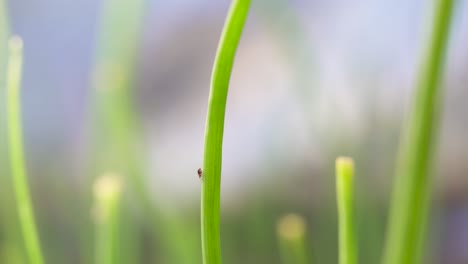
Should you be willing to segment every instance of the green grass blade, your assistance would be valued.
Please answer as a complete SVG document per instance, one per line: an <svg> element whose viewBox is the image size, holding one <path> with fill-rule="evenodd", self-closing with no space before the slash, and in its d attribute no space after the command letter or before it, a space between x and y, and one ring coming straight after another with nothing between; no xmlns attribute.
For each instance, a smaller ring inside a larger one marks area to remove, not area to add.
<svg viewBox="0 0 468 264"><path fill-rule="evenodd" d="M224 125L225 111L228 89L234 58L250 5L250 0L233 0L231 5L222 34L214 64L212 76L205 132L204 161L203 166L201 204L202 255L204 264L216 264L221 263L220 234L220 189L222 158L222 149Z"/></svg>
<svg viewBox="0 0 468 264"><path fill-rule="evenodd" d="M0 71L2 75L0 78L1 82L0 82L3 86L4 76L4 66L6 65L7 53L7 45L9 33L9 24L5 1L1 0L0 1Z"/></svg>
<svg viewBox="0 0 468 264"><path fill-rule="evenodd" d="M294 214L283 216L278 223L277 228L277 233L279 241L279 244L282 261L285 264L306 264L310 263L309 258L309 254L307 250L305 241L306 231L306 226L305 222L303 218L299 216Z"/></svg>
<svg viewBox="0 0 468 264"><path fill-rule="evenodd" d="M128 187L127 189L128 197L134 197L141 202L144 190L142 160L139 138L139 121L134 110L132 89L134 81L134 68L144 13L144 0L104 0L101 7L99 31L94 64L94 87L92 95L94 100L94 106L92 114L95 129L92 153L94 165L92 175L100 175L107 171L113 171L125 178ZM122 208L123 213L119 225L122 243L118 244L120 258L114 260L114 264L140 262L140 245L141 237L135 221L136 217L130 213L129 200L124 198ZM82 240L85 246L89 245L90 236L83 236ZM145 200L139 204L147 204Z"/></svg>
<svg viewBox="0 0 468 264"><path fill-rule="evenodd" d="M339 264L357 264L357 247L354 224L354 210L353 206L354 196L354 163L351 158L341 157L336 160L336 189L338 212L339 234Z"/></svg>
<svg viewBox="0 0 468 264"><path fill-rule="evenodd" d="M23 150L21 118L20 89L21 83L23 55L23 47L22 40L18 37L12 37L9 42L9 46L10 56L9 54L7 81L7 103L8 133L10 154L11 170L16 198L17 208L21 227L25 245L26 253L31 264L43 264L43 258L40 247L39 239L37 233L28 185Z"/></svg>
<svg viewBox="0 0 468 264"><path fill-rule="evenodd" d="M93 114L96 130L96 138L93 145L94 149L97 174L98 175L110 169L119 173L124 177L128 178L129 184L140 187L144 185L141 173L141 156L139 146L139 121L134 107L132 90L134 82L134 68L139 40L141 24L143 17L144 4L142 0L105 0L103 3L100 30L95 56L93 92L94 105Z"/></svg>
<svg viewBox="0 0 468 264"><path fill-rule="evenodd" d="M95 168L94 175L98 175L103 172L109 170L117 172L125 178L126 186L126 196L123 200L122 209L123 213L120 226L123 243L121 243L121 263L138 262L140 252L138 244L142 241L138 227L134 224L136 217L125 212L133 212L130 199L135 199L144 215L137 215L144 219L144 224L150 224L150 242L152 246L161 245L161 247L153 250L150 257L155 259L167 254L171 262L183 264L192 264L200 254L198 249L199 241L192 228L184 223L184 219L173 215L162 202L154 201L147 184L145 182L145 159L143 155L146 150L141 141L141 121L138 116L134 102L134 73L140 37L145 10L145 0L105 0L103 3L100 30L95 58L94 109L93 113L95 132L95 139L93 143ZM85 237L83 241L88 242Z"/></svg>
<svg viewBox="0 0 468 264"><path fill-rule="evenodd" d="M15 199L10 176L7 172L9 167L6 154L7 146L6 111L0 111L0 151L0 178L0 223L0 232L2 235L0 246L0 263L16 264L20 264L24 263L21 248L22 244L17 241L22 241L22 235L15 231L19 229L18 218L16 214ZM9 23L9 19L5 1L0 0L0 92L1 90L0 99L3 103L5 99L4 87L6 87L6 83L8 54L8 39L10 34Z"/></svg>
<svg viewBox="0 0 468 264"><path fill-rule="evenodd" d="M400 146L393 197L390 214L386 245L383 261L384 264L414 264L421 263L422 252L428 212L429 208L432 164L434 154L435 138L438 130L440 106L442 95L442 79L454 2L454 0L435 0L434 17L432 24L431 33L421 66L419 78L414 97L413 108L407 121L405 133Z"/></svg>
<svg viewBox="0 0 468 264"><path fill-rule="evenodd" d="M95 264L115 264L119 256L118 247L119 239L119 218L121 194L121 180L117 175L111 174L106 174L98 178L94 186L95 207L94 209L96 225L96 257Z"/></svg>

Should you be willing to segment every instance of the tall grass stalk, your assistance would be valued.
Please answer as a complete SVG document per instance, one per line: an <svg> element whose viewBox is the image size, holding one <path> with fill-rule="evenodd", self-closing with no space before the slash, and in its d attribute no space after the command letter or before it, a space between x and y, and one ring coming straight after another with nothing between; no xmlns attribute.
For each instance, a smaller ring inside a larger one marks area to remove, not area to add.
<svg viewBox="0 0 468 264"><path fill-rule="evenodd" d="M40 247L30 195L26 173L26 168L24 159L22 133L21 116L20 90L22 74L23 52L23 44L21 39L15 36L10 38L9 43L9 56L7 76L7 102L8 134L10 154L11 171L16 199L16 203L26 251L28 258L30 264L41 264L44 262Z"/></svg>
<svg viewBox="0 0 468 264"><path fill-rule="evenodd" d="M222 156L222 149L225 113L226 103L230 78L235 55L240 38L247 16L250 5L250 0L233 0L224 26L214 64L212 76L205 132L205 140L202 182L201 203L202 259L204 264L217 264L222 262L220 242L220 191Z"/></svg>
<svg viewBox="0 0 468 264"><path fill-rule="evenodd" d="M353 206L354 198L354 163L352 159L347 157L341 157L336 160L336 189L338 213L339 233L339 264L357 264L357 246L355 234L354 219L354 210Z"/></svg>
<svg viewBox="0 0 468 264"><path fill-rule="evenodd" d="M128 178L129 182L136 186L144 186L142 178L141 165L142 155L137 147L139 146L138 127L139 121L134 110L132 91L134 79L134 67L141 22L143 18L143 0L107 0L103 2L101 21L101 27L97 45L94 74L95 74L93 95L95 100L93 116L97 129L97 137L94 143L98 175L104 171L111 169Z"/></svg>
<svg viewBox="0 0 468 264"><path fill-rule="evenodd" d="M139 201L144 191L142 160L142 152L139 148L138 120L134 110L132 91L134 75L133 76L136 53L140 37L141 24L143 20L144 0L102 0L100 27L95 58L95 80L93 93L94 105L93 114L95 131L95 138L92 152L96 156L92 159L95 166L92 175L100 175L107 171L113 171L125 178L128 184L129 197L136 197ZM128 263L139 262L140 244L139 229L127 206L123 206L122 210L126 211L122 216L120 227L121 231L120 258L114 263ZM83 238L84 242L88 244L88 238ZM146 206L146 201L138 203ZM124 199L122 203L127 204L128 200Z"/></svg>
<svg viewBox="0 0 468 264"><path fill-rule="evenodd" d="M9 167L7 159L7 146L6 111L0 111L0 221L2 224L0 227L0 232L2 235L2 243L0 243L0 263L16 264L23 263L24 255L21 249L22 245L22 238L21 233L15 231L20 228L15 206L15 197L14 190L9 186L12 186L12 180L10 176L7 172ZM6 93L4 89L6 85L8 53L8 39L10 34L9 19L5 0L0 0L0 92L1 90L0 99L2 102L0 105L4 103Z"/></svg>
<svg viewBox="0 0 468 264"><path fill-rule="evenodd" d="M107 170L116 171L125 177L128 184L127 193L138 202L140 211L145 214L142 218L150 227L152 241L163 236L162 248L164 252L168 252L170 260L175 263L190 264L200 255L197 247L199 243L195 236L195 232L189 229L178 216L174 216L166 208L154 202L145 181L144 172L144 154L146 150L142 145L140 131L140 122L133 100L134 74L142 21L143 21L145 0L104 0L102 9L101 26L96 54L95 79L93 95L95 100L95 110L92 115L96 117L96 139L93 145L95 149L97 174ZM127 252L123 258L122 263L137 261L139 249L138 243L140 239L134 217L124 214L121 225L123 241L122 250ZM124 199L123 203L128 203L128 199Z"/></svg>
<svg viewBox="0 0 468 264"><path fill-rule="evenodd" d="M94 208L96 227L96 233L95 264L112 264L116 263L119 257L118 244L121 239L119 236L119 221L121 193L122 189L120 176L113 174L105 174L96 180L94 187L95 208Z"/></svg>
<svg viewBox="0 0 468 264"><path fill-rule="evenodd" d="M3 86L5 68L4 70L4 68L6 64L7 54L7 45L9 33L9 21L8 14L6 9L6 5L4 0L0 0L0 70L1 76L0 78L1 82L0 82Z"/></svg>
<svg viewBox="0 0 468 264"><path fill-rule="evenodd" d="M280 252L283 264L306 264L310 263L308 252L305 239L306 235L306 225L304 219L300 216L294 214L290 214L281 218L277 226L277 233L279 241Z"/></svg>
<svg viewBox="0 0 468 264"><path fill-rule="evenodd" d="M383 259L383 264L414 264L421 263L430 199L431 175L433 171L433 164L435 140L438 131L439 123L440 105L442 97L442 79L454 3L454 0L436 0L430 35L424 52L418 81L413 100L412 109L402 137L395 178L395 183L388 228L386 246Z"/></svg>

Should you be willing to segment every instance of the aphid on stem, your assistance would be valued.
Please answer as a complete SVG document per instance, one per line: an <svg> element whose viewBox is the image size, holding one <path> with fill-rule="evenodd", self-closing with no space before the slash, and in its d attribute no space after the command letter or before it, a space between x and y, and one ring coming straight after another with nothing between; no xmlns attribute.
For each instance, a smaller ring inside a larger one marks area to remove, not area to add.
<svg viewBox="0 0 468 264"><path fill-rule="evenodd" d="M202 177L202 173L203 173L201 168L200 167L197 171L199 179L203 178Z"/></svg>

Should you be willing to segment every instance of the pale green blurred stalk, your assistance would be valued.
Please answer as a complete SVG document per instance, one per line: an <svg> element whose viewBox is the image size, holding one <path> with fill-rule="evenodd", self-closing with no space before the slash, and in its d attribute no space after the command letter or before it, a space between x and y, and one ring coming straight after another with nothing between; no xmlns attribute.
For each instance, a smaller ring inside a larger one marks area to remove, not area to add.
<svg viewBox="0 0 468 264"><path fill-rule="evenodd" d="M6 68L5 69L7 58L7 43L9 32L9 25L8 16L5 3L3 0L0 0L0 71L2 74L0 78L2 87L4 85L5 75L4 75Z"/></svg>
<svg viewBox="0 0 468 264"><path fill-rule="evenodd" d="M304 220L301 216L294 214L290 214L282 217L279 221L277 227L277 233L280 252L282 263L287 264L311 264L308 250L306 244L306 224Z"/></svg>
<svg viewBox="0 0 468 264"><path fill-rule="evenodd" d="M91 95L94 104L92 113L94 138L92 150L94 166L92 174L96 176L111 170L122 176L124 181L129 184L132 191L127 193L140 195L141 191L134 188L143 188L141 163L142 153L138 152L136 139L137 131L137 122L133 110L131 89L133 82L133 75L135 60L135 55L139 38L139 34L143 12L143 0L104 0L101 5L100 22L97 38L97 46L95 57L93 88ZM139 262L139 222L135 222L131 216L132 212L127 209L128 201L122 198L123 212L120 227L122 243L117 245L120 256L114 263L128 263ZM102 253L95 252L95 256Z"/></svg>
<svg viewBox="0 0 468 264"><path fill-rule="evenodd" d="M36 227L28 183L23 146L21 118L21 93L20 93L22 74L23 54L23 44L21 39L15 36L9 39L9 55L7 73L7 106L8 130L9 155L11 167L11 175L13 179L13 185L15 193L16 203L25 248L29 263L34 264L40 264L44 263Z"/></svg>
<svg viewBox="0 0 468 264"><path fill-rule="evenodd" d="M144 213L140 218L151 225L152 239L158 239L165 252L158 252L158 258L164 254L169 254L170 262L185 264L192 264L198 257L197 244L188 226L184 225L183 218L174 216L164 208L154 204L144 177L144 157L147 151L142 145L140 129L140 121L134 105L134 75L136 60L136 55L140 41L145 1L141 0L105 0L102 9L101 23L96 54L94 88L94 112L97 136L94 145L96 160L95 169L98 174L108 170L115 171L123 176L131 189L128 193L124 210L128 212L123 217L121 226L123 239L122 250L127 252L127 256L123 263L136 262L138 257L136 252L140 251L139 240L142 238L138 236L140 230L136 227L141 225L141 221L137 222L131 219L131 212L127 208L130 202L139 202L140 211Z"/></svg>
<svg viewBox="0 0 468 264"><path fill-rule="evenodd" d="M339 264L357 264L357 244L354 223L354 163L352 159L347 157L339 157L336 161L336 189L338 213L339 241Z"/></svg>
<svg viewBox="0 0 468 264"><path fill-rule="evenodd" d="M96 247L95 264L112 264L116 263L119 257L118 246L121 241L119 229L122 186L120 176L111 173L107 173L97 179L94 186L94 196L95 202L93 214L96 227Z"/></svg>
<svg viewBox="0 0 468 264"><path fill-rule="evenodd" d="M395 183L387 233L387 238L383 261L384 264L417 264L422 263L422 255L426 239L428 213L430 206L432 177L434 166L435 142L439 127L439 119L443 94L443 74L445 67L446 53L450 28L453 12L454 0L436 0L433 7L434 15L431 22L430 35L424 45L424 51L420 67L419 77L409 115L401 141L395 179Z"/></svg>
<svg viewBox="0 0 468 264"><path fill-rule="evenodd" d="M3 235L0 244L0 263L16 264L20 264L24 263L22 251L19 246L22 238L15 230L19 230L18 219L15 206L14 193L11 187L12 182L9 176L7 161L6 126L6 111L0 111L0 218L1 224L0 228ZM0 98L1 102L0 105L5 104L6 100L5 96L6 78L7 75L6 70L8 54L8 50L9 22L8 14L4 0L0 0Z"/></svg>
<svg viewBox="0 0 468 264"><path fill-rule="evenodd" d="M140 37L140 29L143 16L143 0L104 0L101 9L101 21L95 58L93 88L94 114L97 138L94 143L94 148L97 152L97 170L113 169L124 175L133 183L142 180L140 165L142 154L138 148L138 127L139 121L134 109L132 88L134 83L134 71L136 52Z"/></svg>

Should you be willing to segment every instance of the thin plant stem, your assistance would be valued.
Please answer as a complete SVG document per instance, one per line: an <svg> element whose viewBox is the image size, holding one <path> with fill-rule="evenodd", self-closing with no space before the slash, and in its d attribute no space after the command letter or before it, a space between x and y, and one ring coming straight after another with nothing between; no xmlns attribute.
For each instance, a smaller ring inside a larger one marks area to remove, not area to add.
<svg viewBox="0 0 468 264"><path fill-rule="evenodd" d="M451 21L453 12L454 0L435 0L434 17L431 24L431 30L423 56L418 81L413 99L412 110L407 121L400 146L390 213L386 244L383 259L383 264L421 264L431 192L431 175L433 171L433 164L435 141L439 126L440 105L443 93L442 80Z"/></svg>
<svg viewBox="0 0 468 264"><path fill-rule="evenodd" d="M17 242L22 240L22 236L16 231L20 228L15 206L10 206L16 202L13 188L11 188L12 180L7 173L8 169L7 153L2 151L0 154L0 216L2 239L3 243L0 247L0 263L16 264L20 263L24 263L24 254L21 254L21 248L22 244ZM0 0L0 90L2 93L0 99L3 103L5 93L3 89L6 85L8 54L8 41L10 33L9 20L6 3L4 0ZM2 125L6 124L6 111L0 111L0 150L7 150L7 129Z"/></svg>
<svg viewBox="0 0 468 264"><path fill-rule="evenodd" d="M23 44L21 39L15 36L9 39L9 56L7 76L7 104L8 132L10 155L11 169L19 219L28 259L30 264L41 264L44 262L40 247L40 244L36 228L26 173L26 169L23 150L21 118L20 90L22 74L23 52Z"/></svg>
<svg viewBox="0 0 468 264"><path fill-rule="evenodd" d="M119 257L118 244L120 240L119 235L119 219L121 199L121 181L119 176L114 174L106 174L98 178L94 186L95 208L94 208L96 227L96 257L95 264L112 264L116 263Z"/></svg>
<svg viewBox="0 0 468 264"><path fill-rule="evenodd" d="M7 45L9 33L9 20L8 13L6 9L6 4L4 0L0 0L0 71L2 75L0 78L2 86L4 83L4 77L5 67L7 59Z"/></svg>
<svg viewBox="0 0 468 264"><path fill-rule="evenodd" d="M95 129L92 153L95 156L91 159L94 164L92 175L99 175L107 171L112 171L120 175L126 180L128 197L135 197L140 203L146 205L146 201L140 201L144 190L142 162L142 151L139 144L138 127L139 123L134 110L132 88L134 77L134 66L144 12L144 0L103 0L102 2L94 65L94 87L92 95L94 102L92 114ZM119 246L119 259L114 260L114 264L140 262L140 237L135 222L136 217L130 215L128 206L122 206L123 213L119 224L121 242ZM89 238L82 234L82 240L89 251ZM124 198L122 203L127 204L128 200Z"/></svg>
<svg viewBox="0 0 468 264"><path fill-rule="evenodd" d="M200 253L197 247L199 243L192 226L186 225L181 217L174 216L162 202L154 201L152 194L145 182L143 154L146 150L141 141L141 121L136 110L133 93L135 67L145 8L145 0L103 0L100 32L95 57L95 80L93 92L95 107L92 113L95 120L96 138L93 143L96 175L108 170L116 171L126 179L128 196L138 201L138 205L145 214L144 219L150 224L151 240L154 245L158 243L157 238L163 238L162 249L174 263L191 264L195 258L199 258ZM120 226L122 235L122 263L133 262L138 262L141 237L134 222L135 217L123 213ZM157 252L151 258L161 257L161 253ZM129 206L123 206L122 210L129 211ZM129 199L124 198L123 203L127 204Z"/></svg>
<svg viewBox="0 0 468 264"><path fill-rule="evenodd" d="M226 103L230 78L235 55L242 32L247 16L251 0L233 0L224 27L219 44L212 75L205 132L204 158L203 167L201 199L201 226L202 256L204 264L217 264L222 263L220 243L220 191L222 156L222 149L225 113Z"/></svg>
<svg viewBox="0 0 468 264"><path fill-rule="evenodd" d="M300 216L294 214L290 214L281 218L277 226L277 233L279 241L280 252L283 264L306 264L310 263L308 253L306 246L306 238L305 240L306 232L306 225L304 219Z"/></svg>
<svg viewBox="0 0 468 264"><path fill-rule="evenodd" d="M339 245L339 264L357 264L357 247L354 224L354 209L353 205L354 199L354 163L352 159L347 157L341 157L336 160L336 189L338 213Z"/></svg>

